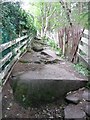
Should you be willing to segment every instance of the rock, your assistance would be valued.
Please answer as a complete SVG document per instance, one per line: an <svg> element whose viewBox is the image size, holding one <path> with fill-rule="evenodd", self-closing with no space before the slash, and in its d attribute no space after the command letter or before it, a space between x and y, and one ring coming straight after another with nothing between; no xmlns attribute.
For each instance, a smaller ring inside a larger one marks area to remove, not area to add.
<svg viewBox="0 0 90 120"><path fill-rule="evenodd" d="M39 52L43 50L43 48L38 45L33 46L32 48L35 52Z"/></svg>
<svg viewBox="0 0 90 120"><path fill-rule="evenodd" d="M58 61L58 59L49 58L49 59L45 61L45 64L51 64L59 62Z"/></svg>
<svg viewBox="0 0 90 120"><path fill-rule="evenodd" d="M34 63L39 64L41 64L41 61L40 60L36 60L35 62L34 60Z"/></svg>
<svg viewBox="0 0 90 120"><path fill-rule="evenodd" d="M56 52L50 49L46 49L41 52L41 53L45 55L48 55L54 58L56 58L58 56L54 53Z"/></svg>
<svg viewBox="0 0 90 120"><path fill-rule="evenodd" d="M90 118L90 104L88 104L85 109L85 111L88 117L89 116Z"/></svg>
<svg viewBox="0 0 90 120"><path fill-rule="evenodd" d="M33 38L36 40L41 40L41 38L36 36Z"/></svg>
<svg viewBox="0 0 90 120"><path fill-rule="evenodd" d="M63 61L63 59L62 59L56 55L55 51L48 48L47 48L40 53L46 55L47 55L53 58L53 59L57 59L59 61Z"/></svg>
<svg viewBox="0 0 90 120"><path fill-rule="evenodd" d="M80 99L72 94L73 95L68 95L66 98L66 100L72 103L77 104L79 103Z"/></svg>
<svg viewBox="0 0 90 120"><path fill-rule="evenodd" d="M85 100L90 102L90 91L88 90L87 90L83 92L82 96L83 100L84 98Z"/></svg>
<svg viewBox="0 0 90 120"><path fill-rule="evenodd" d="M68 106L64 109L64 111L65 119L68 120L73 120L71 119L76 120L78 119L79 120L79 119L84 120L86 120L86 113L78 107L75 105L70 105Z"/></svg>
<svg viewBox="0 0 90 120"><path fill-rule="evenodd" d="M23 72L23 71L20 73L20 72L19 72L14 73L13 71L12 75L16 77L10 77L10 84L12 88L14 95L15 99L21 104L26 105L24 106L29 106L33 104L35 105L44 103L48 103L53 101L57 99L57 98L61 100L61 98L64 99L64 97L65 93L69 92L69 91L78 89L79 88L84 85L85 85L85 82L83 82L77 78L69 72L62 67L60 67L60 64L55 64L42 65L41 67L41 64L37 65L38 64L33 64L31 67L30 71ZM71 79L71 80L68 79L72 78ZM15 74L17 75L14 75ZM74 79L76 80L73 80Z"/></svg>
<svg viewBox="0 0 90 120"><path fill-rule="evenodd" d="M37 40L33 40L31 43L31 47L35 52L39 52L43 50L43 46L41 45L42 44L37 41Z"/></svg>

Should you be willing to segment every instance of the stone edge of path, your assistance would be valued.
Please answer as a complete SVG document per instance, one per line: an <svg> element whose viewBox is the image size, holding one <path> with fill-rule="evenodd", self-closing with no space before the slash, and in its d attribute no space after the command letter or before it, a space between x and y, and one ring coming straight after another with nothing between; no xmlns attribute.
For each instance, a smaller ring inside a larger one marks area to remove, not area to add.
<svg viewBox="0 0 90 120"><path fill-rule="evenodd" d="M81 117L77 119L85 120L90 117L90 112L89 114L90 110L90 101L88 100L89 98L90 100L90 90L87 89L83 87L84 88L80 88L80 89L76 91L72 91L71 93L71 90L68 94L67 92L66 98L65 98L68 103L68 104L64 109L64 115L65 119L69 120L70 119L75 119L76 120L78 116L79 117ZM86 95L85 93L88 91L88 92ZM85 94L85 96L82 95ZM81 116L78 115L81 114ZM86 98L88 97L88 99ZM75 117L76 115L76 119Z"/></svg>

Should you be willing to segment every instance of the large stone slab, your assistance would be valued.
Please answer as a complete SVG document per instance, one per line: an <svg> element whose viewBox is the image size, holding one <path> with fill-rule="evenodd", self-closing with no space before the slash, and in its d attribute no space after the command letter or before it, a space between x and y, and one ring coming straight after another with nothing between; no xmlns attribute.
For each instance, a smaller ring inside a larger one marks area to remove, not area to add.
<svg viewBox="0 0 90 120"><path fill-rule="evenodd" d="M90 117L90 103L86 106L85 110L86 114Z"/></svg>
<svg viewBox="0 0 90 120"><path fill-rule="evenodd" d="M11 84L15 97L19 102L24 104L26 107L26 105L37 104L45 102L49 102L53 101L58 98L59 99L63 100L66 93L72 90L75 90L85 85L86 82L87 81L82 78L78 76L78 77L74 74L63 68L61 69L58 63L54 65L46 65L42 67L42 68L38 70L38 69L31 70L15 76L11 78Z"/></svg>
<svg viewBox="0 0 90 120"><path fill-rule="evenodd" d="M84 99L90 102L90 90L87 90L83 92L82 97Z"/></svg>
<svg viewBox="0 0 90 120"><path fill-rule="evenodd" d="M66 95L66 100L69 102L76 104L78 104L80 100L79 98L73 95L68 95L67 97Z"/></svg>
<svg viewBox="0 0 90 120"><path fill-rule="evenodd" d="M73 81L74 80L78 82L79 81L88 81L82 77L78 76L76 76L73 72L66 69L62 67L58 64L53 65L49 64L50 65L46 65L42 67L42 68L38 70L38 69L33 70L35 71L31 70L26 72L20 76L20 79L25 80L26 79L28 81L33 79L40 80L38 79L42 80L40 79L45 80L72 80Z"/></svg>
<svg viewBox="0 0 90 120"><path fill-rule="evenodd" d="M73 68L71 63L61 60L61 58L58 59L59 62L57 62L57 58L56 53L51 50L50 52L50 49L46 50L45 48L46 52L45 54L41 54L41 52L37 52L27 53L19 60L25 61L29 61L25 63L23 62L18 62L15 66L12 72L12 76L10 81L13 91L15 98L19 103L23 103L24 105L39 104L45 102L49 102L53 101L58 98L59 99L62 101L65 97L66 93L72 90L75 90L81 87L85 86L85 85L87 81L86 77L83 76L77 73L74 68ZM55 62L57 63L51 64L53 60L50 59L55 59ZM37 64L38 61L40 61L40 64ZM49 62L46 64L44 63Z"/></svg>

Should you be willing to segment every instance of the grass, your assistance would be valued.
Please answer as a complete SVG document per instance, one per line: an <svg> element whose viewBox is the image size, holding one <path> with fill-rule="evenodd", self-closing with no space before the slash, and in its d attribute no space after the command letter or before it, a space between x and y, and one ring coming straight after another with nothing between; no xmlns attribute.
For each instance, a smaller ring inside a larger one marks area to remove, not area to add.
<svg viewBox="0 0 90 120"><path fill-rule="evenodd" d="M74 65L74 66L77 71L85 76L90 76L90 69L89 69L81 62L78 63Z"/></svg>
<svg viewBox="0 0 90 120"><path fill-rule="evenodd" d="M85 76L88 76L89 78L90 74L90 69L88 69L82 62L78 62L80 63L74 65L74 66L77 71ZM90 89L90 81L88 82L87 83L85 87L88 89Z"/></svg>
<svg viewBox="0 0 90 120"><path fill-rule="evenodd" d="M49 45L54 51L55 49L55 53L59 56L63 55L62 54L61 48L59 48L57 44L56 44L54 40L50 39L47 39L47 45Z"/></svg>

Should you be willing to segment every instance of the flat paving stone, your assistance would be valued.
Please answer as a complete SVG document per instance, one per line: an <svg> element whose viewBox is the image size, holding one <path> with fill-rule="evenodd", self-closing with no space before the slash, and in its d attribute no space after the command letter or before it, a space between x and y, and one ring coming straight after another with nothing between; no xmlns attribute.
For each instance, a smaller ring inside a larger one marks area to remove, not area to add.
<svg viewBox="0 0 90 120"><path fill-rule="evenodd" d="M86 90L88 91L84 91L82 95L82 98L90 102L90 90Z"/></svg>
<svg viewBox="0 0 90 120"><path fill-rule="evenodd" d="M73 95L67 95L66 98L66 100L70 103L78 104L80 100L79 98Z"/></svg>
<svg viewBox="0 0 90 120"><path fill-rule="evenodd" d="M57 58L59 60L63 61L63 59L62 59L56 55L55 51L47 48L48 49L43 50L41 53L49 56L53 58Z"/></svg>
<svg viewBox="0 0 90 120"><path fill-rule="evenodd" d="M79 109L76 105L68 105L64 110L65 119L68 120L73 120L71 119L75 120L79 119L77 120L81 119L82 120L86 120L86 114L83 110Z"/></svg>
<svg viewBox="0 0 90 120"><path fill-rule="evenodd" d="M90 104L88 104L85 109L86 114L90 117Z"/></svg>

